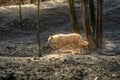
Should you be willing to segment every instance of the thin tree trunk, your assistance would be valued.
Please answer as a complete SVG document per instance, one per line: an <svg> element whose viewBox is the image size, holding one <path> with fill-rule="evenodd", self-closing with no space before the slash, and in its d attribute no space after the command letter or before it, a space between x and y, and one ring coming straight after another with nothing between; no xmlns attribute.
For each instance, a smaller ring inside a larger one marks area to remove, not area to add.
<svg viewBox="0 0 120 80"><path fill-rule="evenodd" d="M21 0L21 3L24 4L24 2L25 1Z"/></svg>
<svg viewBox="0 0 120 80"><path fill-rule="evenodd" d="M19 1L19 14L20 24L22 27L22 15L21 4L21 0L17 0Z"/></svg>
<svg viewBox="0 0 120 80"><path fill-rule="evenodd" d="M30 4L33 3L33 0L30 0Z"/></svg>
<svg viewBox="0 0 120 80"><path fill-rule="evenodd" d="M37 37L38 47L39 51L38 49L39 57L41 57L41 50L40 46L41 48L40 44L41 46L40 41L40 0L37 0L38 3L37 8Z"/></svg>
<svg viewBox="0 0 120 80"><path fill-rule="evenodd" d="M81 34L80 33L80 29L78 24L77 19L76 13L74 5L74 0L68 0L69 6L70 16L73 28L75 33Z"/></svg>
<svg viewBox="0 0 120 80"><path fill-rule="evenodd" d="M103 0L97 0L97 14L96 12L97 16L97 30L96 28L97 34L96 33L97 37L97 40L96 38L97 46L98 48L102 48L102 43L103 39L102 32L102 19L103 15L102 17L103 9Z"/></svg>
<svg viewBox="0 0 120 80"><path fill-rule="evenodd" d="M96 18L95 11L94 0L89 0L89 13L90 23L90 27L94 40L96 39Z"/></svg>
<svg viewBox="0 0 120 80"><path fill-rule="evenodd" d="M82 20L85 33L87 40L89 43L88 47L91 51L92 50L96 48L95 42L94 42L92 33L90 27L89 19L88 12L87 1L85 0L80 0L81 6L82 16Z"/></svg>

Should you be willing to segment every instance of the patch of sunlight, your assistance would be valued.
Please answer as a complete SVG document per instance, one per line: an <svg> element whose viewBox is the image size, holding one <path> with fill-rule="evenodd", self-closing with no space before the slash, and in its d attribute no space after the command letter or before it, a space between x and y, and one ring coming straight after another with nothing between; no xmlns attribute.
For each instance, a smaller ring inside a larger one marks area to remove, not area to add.
<svg viewBox="0 0 120 80"><path fill-rule="evenodd" d="M51 54L49 55L43 56L42 59L46 59L47 60L53 58L57 58L61 60L66 60L64 59L68 60L72 60L73 59L73 55L71 54Z"/></svg>
<svg viewBox="0 0 120 80"><path fill-rule="evenodd" d="M61 5L64 5L53 1L44 1L46 2L41 2L40 7L40 9L46 9L47 8L48 9L57 7Z"/></svg>
<svg viewBox="0 0 120 80"><path fill-rule="evenodd" d="M106 40L107 44L105 44L105 47L110 50L114 49L116 46L112 41Z"/></svg>

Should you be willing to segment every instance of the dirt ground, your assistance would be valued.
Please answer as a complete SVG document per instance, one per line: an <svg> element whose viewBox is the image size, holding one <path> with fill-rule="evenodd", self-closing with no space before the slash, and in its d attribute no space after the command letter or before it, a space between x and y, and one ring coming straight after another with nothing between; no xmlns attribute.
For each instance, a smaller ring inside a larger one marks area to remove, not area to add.
<svg viewBox="0 0 120 80"><path fill-rule="evenodd" d="M67 3L56 3L52 1L46 1L41 3L41 21L41 34L40 32L42 55L44 55L40 58L38 58L36 35L36 27L37 23L36 12L36 6L35 4L31 4L23 5L22 8L23 19L22 21L23 23L20 27L19 18L19 10L18 5L10 6L4 6L0 7L0 80L120 80L120 4L119 6L120 2L119 0L104 0L104 7L103 28L103 42L104 44L102 49L97 49L96 51L88 52L84 55L72 55L70 52L69 54L61 52L57 52L54 50L52 50L48 47L46 45L47 40L50 35L61 33L72 33L73 31L72 26L70 21L69 12L68 8ZM82 27L81 20L81 16L80 9L78 3L76 3L76 10L81 32L83 32L80 34L84 37L83 29Z"/></svg>

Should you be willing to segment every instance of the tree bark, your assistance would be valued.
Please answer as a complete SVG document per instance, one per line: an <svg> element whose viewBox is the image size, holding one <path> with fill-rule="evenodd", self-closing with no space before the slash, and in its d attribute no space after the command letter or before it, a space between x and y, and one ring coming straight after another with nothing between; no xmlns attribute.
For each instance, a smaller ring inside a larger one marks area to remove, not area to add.
<svg viewBox="0 0 120 80"><path fill-rule="evenodd" d="M19 6L19 16L20 22L20 26L22 26L22 12L21 7L22 3L21 0L18 0Z"/></svg>
<svg viewBox="0 0 120 80"><path fill-rule="evenodd" d="M77 19L76 13L74 5L74 0L68 0L69 6L70 16L73 28L74 32L80 34L80 29L78 24Z"/></svg>
<svg viewBox="0 0 120 80"><path fill-rule="evenodd" d="M94 0L89 0L89 16L90 20L89 18L90 22L90 27L92 34L92 35L95 41L96 37L96 18L95 11Z"/></svg>
<svg viewBox="0 0 120 80"><path fill-rule="evenodd" d="M40 0L37 0L38 3L37 8L37 36L38 48L39 57L41 57L41 50L40 46L41 48L40 39Z"/></svg>
<svg viewBox="0 0 120 80"><path fill-rule="evenodd" d="M34 3L33 2L33 0L30 0L30 4Z"/></svg>
<svg viewBox="0 0 120 80"><path fill-rule="evenodd" d="M96 10L97 14L96 12L97 18L97 25L96 23L97 27L97 30L96 28L97 33L96 36L97 34L96 43L97 41L97 46L98 48L102 48L102 43L103 39L102 32L103 34L102 29L102 19L103 15L102 17L103 9L103 0L97 0L97 12Z"/></svg>
<svg viewBox="0 0 120 80"><path fill-rule="evenodd" d="M89 45L88 46L89 50L94 50L96 48L95 41L94 41L92 33L90 27L89 17L88 12L87 1L85 0L80 0L81 6L82 16L82 20L85 33L87 41L88 41Z"/></svg>

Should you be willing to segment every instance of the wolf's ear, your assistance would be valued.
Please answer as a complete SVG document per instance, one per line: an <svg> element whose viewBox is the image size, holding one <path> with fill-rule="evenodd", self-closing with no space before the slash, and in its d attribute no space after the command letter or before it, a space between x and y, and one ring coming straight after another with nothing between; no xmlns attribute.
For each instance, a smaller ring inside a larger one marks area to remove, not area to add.
<svg viewBox="0 0 120 80"><path fill-rule="evenodd" d="M50 37L51 40L53 38L51 34Z"/></svg>
<svg viewBox="0 0 120 80"><path fill-rule="evenodd" d="M53 36L51 36L51 39L53 39Z"/></svg>

